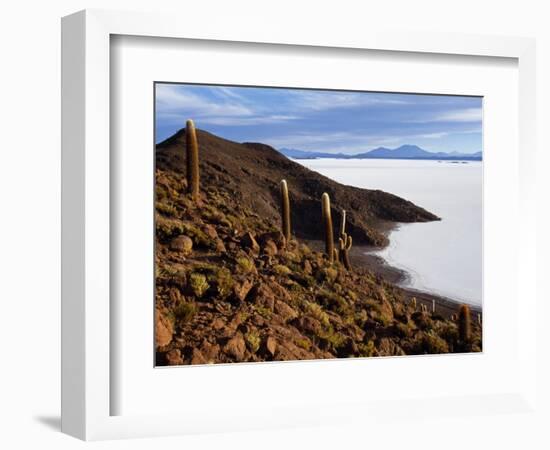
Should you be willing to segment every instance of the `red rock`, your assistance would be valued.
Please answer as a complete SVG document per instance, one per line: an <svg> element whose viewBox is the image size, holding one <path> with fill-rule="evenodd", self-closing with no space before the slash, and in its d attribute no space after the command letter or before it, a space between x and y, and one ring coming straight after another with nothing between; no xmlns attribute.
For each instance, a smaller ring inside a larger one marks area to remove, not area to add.
<svg viewBox="0 0 550 450"><path fill-rule="evenodd" d="M270 232L262 234L258 239L261 245L264 246L270 240L274 242L278 249L281 249L285 247L286 243L286 241L283 235L280 231L275 231L277 232Z"/></svg>
<svg viewBox="0 0 550 450"><path fill-rule="evenodd" d="M172 341L173 331L173 327L171 322L166 318L162 314L159 310L156 310L155 335L155 340L157 348L166 346Z"/></svg>
<svg viewBox="0 0 550 450"><path fill-rule="evenodd" d="M224 253L227 251L225 246L222 240L220 239L216 239L216 251L220 253Z"/></svg>
<svg viewBox="0 0 550 450"><path fill-rule="evenodd" d="M276 340L272 336L268 336L266 340L266 348L268 353L272 356L274 356L277 349L277 344Z"/></svg>
<svg viewBox="0 0 550 450"><path fill-rule="evenodd" d="M181 356L181 353L179 349L173 349L166 353L165 357L168 365L181 365L183 364L183 360Z"/></svg>
<svg viewBox="0 0 550 450"><path fill-rule="evenodd" d="M201 351L196 348L195 347L192 351L191 360L191 364L206 364L207 362L206 358L204 356Z"/></svg>
<svg viewBox="0 0 550 450"><path fill-rule="evenodd" d="M204 231L209 237L213 239L217 239L218 238L218 234L214 226L210 224L206 224L204 227Z"/></svg>
<svg viewBox="0 0 550 450"><path fill-rule="evenodd" d="M278 253L278 249L276 245L272 240L268 240L263 246L262 249L263 253L269 256L274 256Z"/></svg>
<svg viewBox="0 0 550 450"><path fill-rule="evenodd" d="M187 255L191 253L193 245L193 241L189 237L184 235L181 235L171 240L170 245L170 249L181 253Z"/></svg>
<svg viewBox="0 0 550 450"><path fill-rule="evenodd" d="M238 361L242 361L244 357L246 346L245 341L242 335L238 334L232 338L228 341L224 348L224 352L228 355L234 357Z"/></svg>
<svg viewBox="0 0 550 450"><path fill-rule="evenodd" d="M274 307L274 312L278 315L286 322L295 318L298 316L298 313L291 307L285 303L281 301L276 301Z"/></svg>
<svg viewBox="0 0 550 450"><path fill-rule="evenodd" d="M208 363L212 363L215 362L219 354L220 349L219 345L215 344L212 344L207 341L204 341L201 346L201 352L204 356Z"/></svg>
<svg viewBox="0 0 550 450"><path fill-rule="evenodd" d="M275 295L276 298L280 300L290 301L291 300L291 296L287 290L279 284L276 282L270 283L270 287Z"/></svg>
<svg viewBox="0 0 550 450"><path fill-rule="evenodd" d="M181 295L180 290L174 287L171 287L169 290L169 295L170 301L177 304L178 303L182 300L182 296Z"/></svg>
<svg viewBox="0 0 550 450"><path fill-rule="evenodd" d="M252 289L253 285L252 281L248 280L244 280L241 284L237 284L237 283L234 285L233 290L235 295L241 302L244 301L246 297L250 291Z"/></svg>
<svg viewBox="0 0 550 450"><path fill-rule="evenodd" d="M322 327L319 321L309 316L305 316L300 319L299 324L299 328L305 332L309 334L318 335L321 331Z"/></svg>
<svg viewBox="0 0 550 450"><path fill-rule="evenodd" d="M275 299L275 295L268 285L262 282L256 284L253 294L252 293L254 302L258 303L266 307L270 310L273 311Z"/></svg>
<svg viewBox="0 0 550 450"><path fill-rule="evenodd" d="M243 236L240 241L242 247L251 249L254 253L258 253L260 249L260 247L252 233L248 232L243 235Z"/></svg>
<svg viewBox="0 0 550 450"><path fill-rule="evenodd" d="M225 323L221 318L217 318L211 323L211 327L215 330L219 330L225 327Z"/></svg>

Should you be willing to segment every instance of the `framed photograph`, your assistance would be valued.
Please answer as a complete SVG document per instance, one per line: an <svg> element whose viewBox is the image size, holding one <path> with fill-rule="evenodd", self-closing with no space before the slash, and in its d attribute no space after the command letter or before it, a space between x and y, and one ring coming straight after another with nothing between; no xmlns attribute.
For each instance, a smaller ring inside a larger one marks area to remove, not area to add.
<svg viewBox="0 0 550 450"><path fill-rule="evenodd" d="M535 398L535 331L528 315L536 300L532 262L535 246L531 176L534 171L534 44L530 39L441 34L403 34L381 30L331 35L313 25L307 33L221 27L211 30L164 15L85 11L63 18L63 249L62 428L65 433L87 440L253 429L367 420L381 415L393 421L396 401L410 414L421 414L430 403L444 415L493 414L503 407L521 414Z"/></svg>

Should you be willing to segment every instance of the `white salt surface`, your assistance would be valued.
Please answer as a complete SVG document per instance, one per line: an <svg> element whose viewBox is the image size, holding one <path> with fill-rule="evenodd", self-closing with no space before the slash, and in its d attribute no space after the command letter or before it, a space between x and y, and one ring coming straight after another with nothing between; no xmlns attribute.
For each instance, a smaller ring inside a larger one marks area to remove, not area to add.
<svg viewBox="0 0 550 450"><path fill-rule="evenodd" d="M410 277L401 285L481 306L482 298L482 162L455 163L432 161L396 160L359 160L313 159L296 161L305 166L341 183L358 187L383 190L409 200L442 218L439 222L401 224L389 235L390 245L381 251L373 252L387 261L391 265L407 272Z"/></svg>

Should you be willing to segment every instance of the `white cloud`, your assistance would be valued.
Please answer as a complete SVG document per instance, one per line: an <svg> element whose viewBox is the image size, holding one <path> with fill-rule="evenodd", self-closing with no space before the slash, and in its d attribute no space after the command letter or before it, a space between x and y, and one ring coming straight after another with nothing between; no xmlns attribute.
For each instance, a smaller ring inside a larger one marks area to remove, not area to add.
<svg viewBox="0 0 550 450"><path fill-rule="evenodd" d="M376 94L365 95L365 93L341 92L335 92L325 91L321 92L295 91L289 91L294 98L294 101L291 107L301 110L321 111L340 108L353 108L363 106L387 104L397 105L402 104L409 103L401 99L393 98L390 95L380 96Z"/></svg>
<svg viewBox="0 0 550 450"><path fill-rule="evenodd" d="M429 117L423 118L416 120L412 120L409 122L416 123L444 122L478 122L482 120L482 108L464 108L466 109L461 109L442 112Z"/></svg>
<svg viewBox="0 0 550 450"><path fill-rule="evenodd" d="M438 139L449 135L451 133L445 132L435 132L431 133L426 133L413 135L409 136L409 138L414 139Z"/></svg>
<svg viewBox="0 0 550 450"><path fill-rule="evenodd" d="M206 124L233 126L245 126L265 124L272 124L286 122L298 119L299 117L295 116L273 115L269 115L265 116L260 116L226 117L206 117L201 119L200 122Z"/></svg>
<svg viewBox="0 0 550 450"><path fill-rule="evenodd" d="M183 123L189 118L193 118L199 127L203 124L234 126L245 126L286 122L300 118L294 115L264 113L246 105L246 99L229 88L219 87L212 91L217 95L218 99L210 99L205 96L198 95L174 85L158 84L156 92L156 110L158 119L162 120L166 123Z"/></svg>
<svg viewBox="0 0 550 450"><path fill-rule="evenodd" d="M175 113L180 110L185 109L190 115L197 116L247 116L255 114L252 110L244 105L233 102L226 102L212 101L204 97L182 89L178 89L179 86L159 84L156 89L156 108L159 115L166 113Z"/></svg>

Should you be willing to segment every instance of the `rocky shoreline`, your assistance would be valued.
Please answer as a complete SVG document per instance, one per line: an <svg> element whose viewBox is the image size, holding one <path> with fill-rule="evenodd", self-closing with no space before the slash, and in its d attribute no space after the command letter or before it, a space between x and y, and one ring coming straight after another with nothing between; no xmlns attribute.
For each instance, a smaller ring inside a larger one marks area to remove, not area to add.
<svg viewBox="0 0 550 450"><path fill-rule="evenodd" d="M430 310L432 310L434 300L436 312L448 318L457 313L460 305L464 302L436 294L400 286L406 281L409 276L408 272L390 265L381 257L372 253L375 249L379 251L380 247L366 246L356 246L350 252L350 258L354 267L361 267L379 276L387 282L392 284L402 291L404 298L409 302L412 298L416 298L419 304L423 304ZM323 243L321 241L309 240L307 245L321 252ZM473 313L482 315L482 308L476 305L470 305L470 308ZM392 226L382 227L381 232L388 234Z"/></svg>

